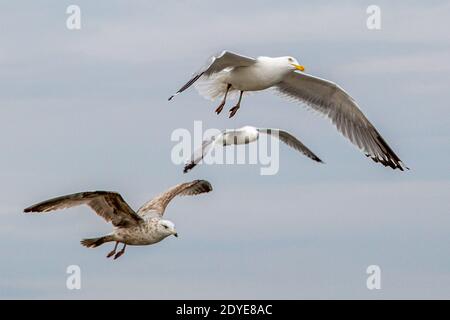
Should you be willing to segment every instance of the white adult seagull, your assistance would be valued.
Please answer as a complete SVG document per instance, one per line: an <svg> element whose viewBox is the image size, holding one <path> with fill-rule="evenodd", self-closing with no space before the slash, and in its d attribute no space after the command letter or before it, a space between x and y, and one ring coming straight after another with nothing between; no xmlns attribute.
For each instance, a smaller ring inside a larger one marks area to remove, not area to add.
<svg viewBox="0 0 450 320"><path fill-rule="evenodd" d="M113 256L115 260L124 254L127 245L150 245L161 241L171 235L178 236L174 223L168 220L162 218L168 204L176 195L195 195L212 191L210 183L204 180L196 180L191 182L179 184L169 189L165 192L157 196L145 204L136 212L130 207L118 193L105 191L83 192L59 197L48 200L26 208L23 212L47 212L86 204L100 216L115 227L113 232L105 236L89 239L82 240L81 244L89 248L94 248L108 242L116 242L114 249L107 255L107 259ZM122 250L116 253L119 242L124 244Z"/></svg>
<svg viewBox="0 0 450 320"><path fill-rule="evenodd" d="M270 135L277 138L289 146L300 152L311 159L318 162L323 163L321 159L319 158L299 140L288 132L278 129L262 128L258 128L250 126L245 126L238 129L231 129L223 130L222 132L203 141L202 147L195 151L190 158L190 160L185 164L184 173L186 173L196 166L215 146L220 145L218 146L238 145L247 144L252 142L258 140L260 133Z"/></svg>
<svg viewBox="0 0 450 320"><path fill-rule="evenodd" d="M182 87L173 95L169 99L186 90L198 80L200 80L196 86L200 94L207 98L214 99L222 95L222 100L216 111L217 115L221 112L226 102L227 94L239 91L239 98L237 103L230 111L230 117L234 116L240 106L243 93L247 91L261 91L272 87L282 94L294 100L301 102L314 109L326 115L343 135L362 150L366 155L374 160L394 169L404 170L405 166L361 111L354 99L335 83L304 73L304 67L300 65L294 57L263 57L253 58L223 50L221 54L212 57L208 63L202 68Z"/></svg>

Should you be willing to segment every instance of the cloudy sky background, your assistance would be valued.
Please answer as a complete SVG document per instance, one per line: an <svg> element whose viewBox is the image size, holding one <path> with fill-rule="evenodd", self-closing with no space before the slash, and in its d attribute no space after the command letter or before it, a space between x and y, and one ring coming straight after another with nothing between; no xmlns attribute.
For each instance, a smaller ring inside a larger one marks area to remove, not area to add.
<svg viewBox="0 0 450 320"><path fill-rule="evenodd" d="M288 298L450 298L450 149L450 115L449 106L450 68L450 4L446 1L375 2L382 10L382 30L372 32L366 28L366 9L373 1L317 2L297 1L199 1L0 1L0 87L0 146L3 155L0 159L0 298ZM212 54L225 48L249 55L293 55L313 74L338 82L358 101L364 112L411 170L407 172L391 171L367 159L321 117L269 93L259 93L246 98L235 119L213 113L216 104L203 99L192 89L168 104L167 99ZM23 208L50 197L86 190L118 190L134 209L156 194L177 183L199 178L210 180L215 191L207 195L173 200L165 215L176 223L181 238L170 238L152 247L129 247L126 256L115 262L105 259L111 244L90 251L79 245L79 239L109 233L110 227L85 207L48 215L23 215ZM321 166L281 145L280 172L274 176L259 176L259 166L200 166L187 175L170 160L172 131L178 128L193 130L194 120L203 120L205 128L231 128L246 125L284 128L297 136L327 163ZM82 9L82 30L70 32L66 27L66 7L76 2ZM66 266L77 263L82 268L82 291L66 290ZM374 263L382 269L382 291L369 291L366 287L366 268Z"/></svg>

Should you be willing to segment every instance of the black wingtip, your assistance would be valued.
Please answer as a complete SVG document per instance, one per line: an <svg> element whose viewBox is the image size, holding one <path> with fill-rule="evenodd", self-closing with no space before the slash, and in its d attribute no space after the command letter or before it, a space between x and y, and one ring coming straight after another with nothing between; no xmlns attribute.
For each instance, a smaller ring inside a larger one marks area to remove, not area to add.
<svg viewBox="0 0 450 320"><path fill-rule="evenodd" d="M22 211L25 213L39 212L35 206L31 206L26 208Z"/></svg>
<svg viewBox="0 0 450 320"><path fill-rule="evenodd" d="M171 101L173 99L174 95L173 95L169 97L168 100L169 101Z"/></svg>
<svg viewBox="0 0 450 320"><path fill-rule="evenodd" d="M197 165L196 164L192 162L187 164L186 164L183 170L183 173L187 173L188 172L193 168Z"/></svg>
<svg viewBox="0 0 450 320"><path fill-rule="evenodd" d="M410 168L406 166L403 162L400 161L399 164L399 166L401 166L403 170L402 171L406 170L410 170Z"/></svg>
<svg viewBox="0 0 450 320"><path fill-rule="evenodd" d="M389 146L386 142L381 136L378 132L376 132L377 136L375 141L383 152L386 158L379 158L375 156L371 156L370 155L371 159L377 163L379 163L378 162L387 167L391 167L393 170L398 169L401 171L405 171L405 169L409 170L409 168L405 166L401 160L400 159ZM369 156L369 155L366 154L366 156Z"/></svg>
<svg viewBox="0 0 450 320"><path fill-rule="evenodd" d="M398 168L402 171L408 170L409 172L410 168L406 166L401 162L398 163Z"/></svg>
<svg viewBox="0 0 450 320"><path fill-rule="evenodd" d="M313 154L311 158L310 156L311 159L319 163L324 164L324 160L323 162L320 158Z"/></svg>
<svg viewBox="0 0 450 320"><path fill-rule="evenodd" d="M205 185L206 186L206 190L203 191L207 193L213 191L213 188L210 182L206 180L196 180L196 183L201 183Z"/></svg>
<svg viewBox="0 0 450 320"><path fill-rule="evenodd" d="M375 163L379 163L385 166L385 167L389 167L394 170L398 169L399 170L401 171L410 170L410 168L404 165L403 162L399 161L397 161L394 159L384 160L386 159L380 159L376 157L374 157L368 154L364 154L367 155L365 156L371 158Z"/></svg>

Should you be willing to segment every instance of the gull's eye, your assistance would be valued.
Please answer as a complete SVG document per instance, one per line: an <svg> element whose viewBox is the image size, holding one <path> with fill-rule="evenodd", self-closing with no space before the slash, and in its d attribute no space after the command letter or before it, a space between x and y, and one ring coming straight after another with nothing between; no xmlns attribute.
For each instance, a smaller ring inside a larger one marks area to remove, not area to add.
<svg viewBox="0 0 450 320"><path fill-rule="evenodd" d="M166 229L168 229L168 226L164 225L162 226Z"/></svg>
<svg viewBox="0 0 450 320"><path fill-rule="evenodd" d="M288 60L290 62L294 62L293 58L289 57Z"/></svg>

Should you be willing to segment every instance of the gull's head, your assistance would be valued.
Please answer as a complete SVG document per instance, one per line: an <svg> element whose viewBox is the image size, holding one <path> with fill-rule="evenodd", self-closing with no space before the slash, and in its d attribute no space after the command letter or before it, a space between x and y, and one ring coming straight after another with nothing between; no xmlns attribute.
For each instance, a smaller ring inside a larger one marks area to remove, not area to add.
<svg viewBox="0 0 450 320"><path fill-rule="evenodd" d="M174 223L168 220L159 220L157 226L157 231L162 235L165 237L167 237L171 235L173 235L176 237L178 237L177 231L176 231Z"/></svg>
<svg viewBox="0 0 450 320"><path fill-rule="evenodd" d="M288 56L285 56L281 57L258 57L258 61L267 66L270 67L280 70L280 69L286 72L291 72L297 70L301 71L305 71L305 67L302 65L300 65L298 61L294 57Z"/></svg>
<svg viewBox="0 0 450 320"><path fill-rule="evenodd" d="M287 57L283 57L284 60L287 65L288 66L292 69L294 70L298 70L303 72L305 71L305 67L304 66L299 64L299 63L295 58L288 56Z"/></svg>

